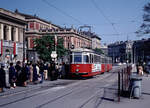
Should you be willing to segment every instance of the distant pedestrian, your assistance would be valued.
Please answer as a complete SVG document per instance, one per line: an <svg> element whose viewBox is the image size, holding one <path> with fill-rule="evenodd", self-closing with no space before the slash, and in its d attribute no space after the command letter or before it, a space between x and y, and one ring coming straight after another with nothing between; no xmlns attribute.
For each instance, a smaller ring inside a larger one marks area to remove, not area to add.
<svg viewBox="0 0 150 108"><path fill-rule="evenodd" d="M25 82L29 79L28 78L29 71L26 65L22 65L24 66L21 68L21 73L20 73L18 78L19 86L27 86L27 82Z"/></svg>
<svg viewBox="0 0 150 108"><path fill-rule="evenodd" d="M62 77L63 78L65 78L66 74L65 67L65 63L63 61L61 69Z"/></svg>
<svg viewBox="0 0 150 108"><path fill-rule="evenodd" d="M58 78L62 78L62 64L59 64L58 67Z"/></svg>
<svg viewBox="0 0 150 108"><path fill-rule="evenodd" d="M56 70L55 63L51 63L50 74L51 81L52 81L57 79L56 74L57 74Z"/></svg>
<svg viewBox="0 0 150 108"><path fill-rule="evenodd" d="M16 87L17 75L15 68L13 65L13 63L10 63L9 72L9 78L10 88L13 89Z"/></svg>
<svg viewBox="0 0 150 108"><path fill-rule="evenodd" d="M51 78L51 65L52 64L48 63L48 68L47 66L48 72L48 80L52 79Z"/></svg>
<svg viewBox="0 0 150 108"><path fill-rule="evenodd" d="M33 67L32 62L28 62L29 74L29 82L32 82L33 80Z"/></svg>
<svg viewBox="0 0 150 108"><path fill-rule="evenodd" d="M4 64L1 64L0 73L0 93L3 92L3 88L6 87L6 83L5 76Z"/></svg>
<svg viewBox="0 0 150 108"><path fill-rule="evenodd" d="M144 73L143 70L143 67L142 66L138 66L138 73L141 77Z"/></svg>
<svg viewBox="0 0 150 108"><path fill-rule="evenodd" d="M18 79L20 72L21 74L21 67L22 69L21 64L21 62L19 61L18 60L15 67L17 75L17 79Z"/></svg>
<svg viewBox="0 0 150 108"><path fill-rule="evenodd" d="M44 67L44 79L47 80L48 78L48 66L45 62Z"/></svg>
<svg viewBox="0 0 150 108"><path fill-rule="evenodd" d="M34 62L33 67L33 80L34 84L37 84L38 78L37 70L36 65Z"/></svg>
<svg viewBox="0 0 150 108"><path fill-rule="evenodd" d="M40 71L41 79L40 83L43 83L44 77L44 64L41 62L39 66Z"/></svg>

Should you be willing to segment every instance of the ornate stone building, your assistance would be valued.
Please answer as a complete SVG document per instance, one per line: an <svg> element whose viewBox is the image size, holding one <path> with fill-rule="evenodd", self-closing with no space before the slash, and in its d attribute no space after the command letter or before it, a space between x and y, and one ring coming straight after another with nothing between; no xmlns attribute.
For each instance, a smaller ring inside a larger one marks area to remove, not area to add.
<svg viewBox="0 0 150 108"><path fill-rule="evenodd" d="M24 38L24 33L26 22L25 23L25 18L22 16L16 13L0 8L0 61L3 62L14 61L18 60L22 61L25 56L25 48L23 44Z"/></svg>
<svg viewBox="0 0 150 108"><path fill-rule="evenodd" d="M64 47L69 50L69 49L74 47L75 48L83 47L86 48L91 48L92 44L92 42L91 38L80 32L72 28L63 28L52 23L47 21L40 18L35 15L34 16L18 12L18 11L15 12L23 16L24 16L28 24L26 28L25 37L26 35L27 49L27 54L28 60L38 60L38 55L34 50L33 48L34 46L33 40L36 38L38 38L45 35L56 35L59 39L59 37L63 37L64 41Z"/></svg>
<svg viewBox="0 0 150 108"><path fill-rule="evenodd" d="M60 27L49 22L40 18L35 15L33 16L34 15L30 15L18 12L19 11L15 11L15 13L19 14L25 17L25 19L27 23L25 34L25 40L27 48L27 59L31 61L35 61L38 60L38 55L36 51L34 49L34 39L39 38L44 35L41 33L44 31L46 31L52 29L60 29Z"/></svg>
<svg viewBox="0 0 150 108"><path fill-rule="evenodd" d="M70 28L60 28L62 29L58 29L54 30L52 29L48 31L43 31L42 34L46 34L55 35L58 37L63 37L64 41L64 47L69 50L69 49L74 48L90 48L91 50L92 42L91 38L82 33L77 31L76 29Z"/></svg>

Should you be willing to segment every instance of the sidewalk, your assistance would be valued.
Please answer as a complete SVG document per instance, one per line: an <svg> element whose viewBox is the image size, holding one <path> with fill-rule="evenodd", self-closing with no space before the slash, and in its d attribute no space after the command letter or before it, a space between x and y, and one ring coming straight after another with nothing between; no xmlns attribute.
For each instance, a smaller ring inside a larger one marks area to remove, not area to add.
<svg viewBox="0 0 150 108"><path fill-rule="evenodd" d="M143 75L142 82L142 97L139 99L131 99L123 97L120 98L120 102L112 101L107 100L103 99L101 104L100 104L98 108L142 108L142 107L146 108L150 108L150 76L147 77L146 74L144 77Z"/></svg>

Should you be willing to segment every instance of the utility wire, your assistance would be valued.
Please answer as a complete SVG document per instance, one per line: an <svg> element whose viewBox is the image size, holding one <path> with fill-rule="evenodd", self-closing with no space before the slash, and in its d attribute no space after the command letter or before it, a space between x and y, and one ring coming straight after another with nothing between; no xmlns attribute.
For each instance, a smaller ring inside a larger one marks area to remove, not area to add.
<svg viewBox="0 0 150 108"><path fill-rule="evenodd" d="M62 10L51 4L46 0L40 0L42 1L49 6L55 9L62 14L70 18L76 22L82 25L83 23L79 20L69 14Z"/></svg>
<svg viewBox="0 0 150 108"><path fill-rule="evenodd" d="M125 35L134 34L136 32L126 32L126 33L114 34L101 34L99 35L111 36L116 36L117 34L117 36L121 35Z"/></svg>
<svg viewBox="0 0 150 108"><path fill-rule="evenodd" d="M107 20L108 24L109 22L115 32L118 34L119 34L114 25L116 23L112 23L104 13L99 7L94 0L91 0L91 1L94 6L99 12L106 20Z"/></svg>

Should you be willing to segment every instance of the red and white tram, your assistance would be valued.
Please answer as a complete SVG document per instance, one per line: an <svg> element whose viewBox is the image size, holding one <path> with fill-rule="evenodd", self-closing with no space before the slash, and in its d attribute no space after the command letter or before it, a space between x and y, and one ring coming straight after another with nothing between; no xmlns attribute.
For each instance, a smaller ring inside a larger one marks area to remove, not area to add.
<svg viewBox="0 0 150 108"><path fill-rule="evenodd" d="M112 68L112 63L110 58L103 55L96 54L93 50L83 48L79 48L77 49L73 49L71 50L70 59L70 72L72 76L89 77L99 74L104 73L106 71L110 71Z"/></svg>

